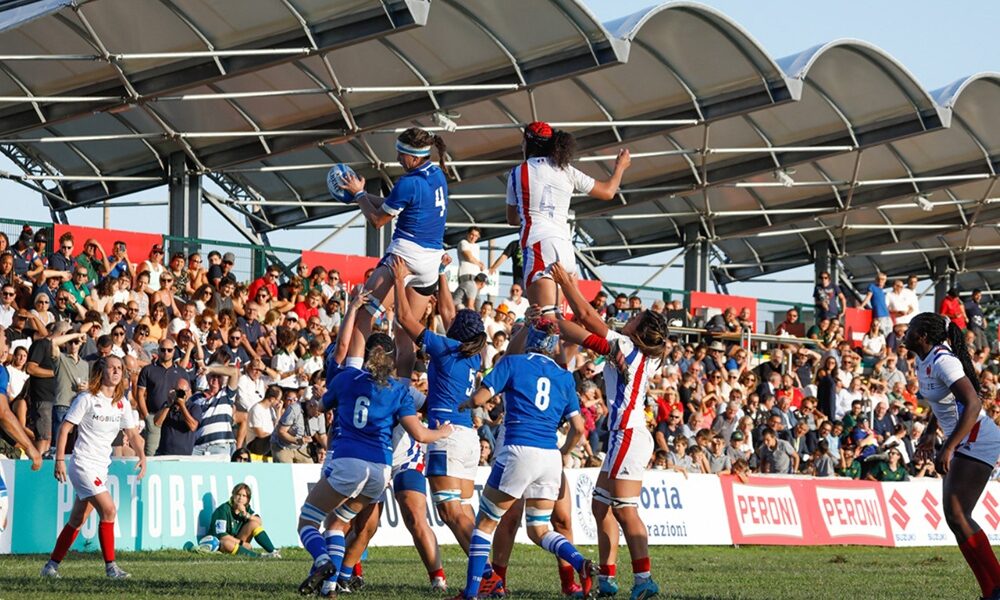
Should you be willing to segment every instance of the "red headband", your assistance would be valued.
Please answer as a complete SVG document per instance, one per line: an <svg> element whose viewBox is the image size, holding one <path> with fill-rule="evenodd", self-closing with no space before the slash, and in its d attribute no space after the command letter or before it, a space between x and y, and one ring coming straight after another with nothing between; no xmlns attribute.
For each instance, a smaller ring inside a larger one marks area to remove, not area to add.
<svg viewBox="0 0 1000 600"><path fill-rule="evenodd" d="M531 123L526 127L525 132L526 136L534 137L539 139L546 140L552 137L553 131L550 125L544 122L540 122L536 121Z"/></svg>

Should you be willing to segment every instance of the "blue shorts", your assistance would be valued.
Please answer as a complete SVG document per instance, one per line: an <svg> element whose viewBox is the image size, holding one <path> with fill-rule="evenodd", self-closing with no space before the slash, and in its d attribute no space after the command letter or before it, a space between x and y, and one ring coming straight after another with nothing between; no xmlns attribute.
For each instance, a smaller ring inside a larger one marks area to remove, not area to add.
<svg viewBox="0 0 1000 600"><path fill-rule="evenodd" d="M396 474L392 481L394 495L402 492L409 491L417 492L426 496L427 492L427 480L423 473L414 469L406 469Z"/></svg>

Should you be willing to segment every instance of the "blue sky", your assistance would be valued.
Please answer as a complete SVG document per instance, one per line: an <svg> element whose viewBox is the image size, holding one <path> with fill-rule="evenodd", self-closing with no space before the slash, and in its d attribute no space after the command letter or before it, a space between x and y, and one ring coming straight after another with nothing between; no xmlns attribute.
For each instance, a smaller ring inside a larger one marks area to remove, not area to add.
<svg viewBox="0 0 1000 600"><path fill-rule="evenodd" d="M996 24L1000 22L1000 2L979 1L935 2L924 0L842 0L821 2L814 0L714 0L703 2L734 19L775 58L787 56L821 43L840 38L857 38L875 44L902 62L929 91L979 71L1000 70L1000 38L996 34ZM0 181L5 200L0 216L49 220L49 214L37 195L9 181ZM116 208L111 215L112 228L162 232L166 222L166 207ZM810 286L803 283L750 283L729 286L732 294L808 300ZM646 0L589 0L588 5L603 22L636 12L654 4ZM273 245L309 248L325 236L328 231L312 230L271 234ZM211 209L204 207L202 238L243 240ZM631 267L606 267L602 272L606 280L639 284L654 272L655 268ZM353 228L322 250L362 253L363 247L362 231ZM68 217L73 224L101 226L102 209L71 210ZM670 269L654 280L652 285L679 288L682 283L681 269ZM810 268L778 274L775 279L799 281L812 277ZM129 199L166 201L166 187L135 195ZM670 255L640 259L645 263L669 260ZM0 169L17 172L17 168L3 158Z"/></svg>

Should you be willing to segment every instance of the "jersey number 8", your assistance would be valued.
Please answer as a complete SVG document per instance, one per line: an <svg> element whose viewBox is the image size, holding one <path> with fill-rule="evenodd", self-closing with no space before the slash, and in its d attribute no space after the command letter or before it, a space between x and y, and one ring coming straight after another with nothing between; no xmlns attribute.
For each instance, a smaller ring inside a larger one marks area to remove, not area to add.
<svg viewBox="0 0 1000 600"><path fill-rule="evenodd" d="M545 411L548 407L550 403L550 383L549 379L545 377L538 378L536 389L536 394L534 402L537 408L541 411Z"/></svg>
<svg viewBox="0 0 1000 600"><path fill-rule="evenodd" d="M368 424L368 409L370 405L370 401L368 397L361 396L357 398L353 416L353 425L358 429L362 429Z"/></svg>

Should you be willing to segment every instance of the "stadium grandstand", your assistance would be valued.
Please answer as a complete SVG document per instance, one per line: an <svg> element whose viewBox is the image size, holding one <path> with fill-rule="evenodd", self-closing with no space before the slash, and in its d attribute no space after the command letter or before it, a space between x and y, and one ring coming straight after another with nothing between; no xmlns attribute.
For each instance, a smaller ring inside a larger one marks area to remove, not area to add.
<svg viewBox="0 0 1000 600"><path fill-rule="evenodd" d="M567 219L582 294L610 339L649 310L669 325L661 362L629 387L653 443L640 503L653 545L776 543L910 545L953 543L948 523L900 524L917 505L942 512L940 475L926 442L947 443L921 390L922 357L908 343L907 328L924 304L959 328L987 419L1000 425L1000 363L992 296L1000 286L998 263L1000 73L980 73L929 92L890 54L864 41L843 38L782 58L771 57L743 26L713 8L692 2L665 3L610 22L600 22L583 0L254 0L252 11L236 0L0 0L0 152L21 170L0 173L0 179L29 189L52 215L48 221L27 220L9 203L0 214L0 326L5 334L8 405L31 444L0 434L0 476L13 481L9 529L0 513L0 553L44 553L65 539L22 501L50 490L56 511L56 483L32 484L28 458L62 461L69 408L105 384L101 369L120 358L138 437L117 436L111 473L125 504L127 462L146 455L151 474L197 465L175 477L252 480L254 499L270 507L268 531L278 546L298 545L296 517L337 433L335 412L325 403L331 359L354 333L385 332L402 345L400 308L356 295L391 274L394 232L358 206L391 193L410 168L402 138L417 127L446 141L447 213L441 283L425 316L409 383L426 395L438 368L423 335L451 336L455 308L476 312L485 336L468 396L537 321L529 302L518 225L510 225L513 169L525 163L526 127L542 122L575 138L574 166L597 183L622 176L609 201L575 192ZM615 452L616 399L606 390L628 370L616 348L564 343L559 363L572 372L585 431L563 459L573 490L587 489L572 530L585 545L598 543L589 507L599 467ZM74 225L81 208L163 205L169 218L136 232ZM724 527L666 525L653 475L723 516ZM505 404L492 400L471 410L483 484L504 442ZM812 295L775 300L731 295L728 286L802 268L810 269ZM197 518L174 533L120 533L118 544L137 550L176 548L207 533ZM865 522L843 522L806 504L835 489L874 508ZM366 183L352 202L332 199L327 174L335 164L350 167ZM740 491L777 489L776 480L799 507L794 524L769 511L782 503ZM656 272L643 281L610 282L602 274L639 258ZM324 228L319 244L276 246L270 235ZM395 522L372 545L411 545L409 533ZM670 268L683 269L682 290L648 285ZM443 543L457 540L441 507L430 524ZM252 468L263 462L294 465L273 482ZM207 230L202 211L218 213L231 230ZM197 487L184 488L192 515L203 509ZM364 245L342 243L349 228L364 229ZM564 300L553 312L590 315ZM136 508L119 507L119 523L137 519ZM357 305L372 327L353 326ZM211 496L222 506L230 490L212 488ZM622 147L630 151L631 167L619 168Z"/></svg>

